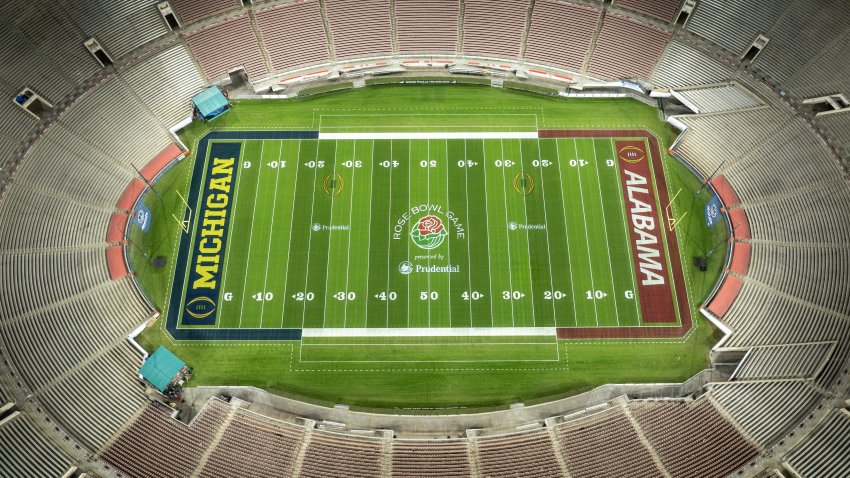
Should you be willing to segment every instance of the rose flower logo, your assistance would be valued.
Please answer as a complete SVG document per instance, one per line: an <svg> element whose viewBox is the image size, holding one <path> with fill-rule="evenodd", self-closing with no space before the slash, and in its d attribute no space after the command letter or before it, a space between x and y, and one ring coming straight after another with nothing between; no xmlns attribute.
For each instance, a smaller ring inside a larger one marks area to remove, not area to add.
<svg viewBox="0 0 850 478"><path fill-rule="evenodd" d="M449 232L445 228L441 219L432 215L421 218L411 231L410 235L414 243L420 248L428 250L436 248L443 243Z"/></svg>

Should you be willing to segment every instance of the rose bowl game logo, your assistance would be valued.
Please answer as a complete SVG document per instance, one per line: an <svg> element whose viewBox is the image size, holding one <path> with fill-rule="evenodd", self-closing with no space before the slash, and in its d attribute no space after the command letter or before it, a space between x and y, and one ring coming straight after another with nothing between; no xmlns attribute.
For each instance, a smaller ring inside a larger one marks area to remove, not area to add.
<svg viewBox="0 0 850 478"><path fill-rule="evenodd" d="M410 232L410 235L414 243L419 247L426 250L430 250L435 248L442 244L448 235L448 231L445 228L441 219L433 215L428 215L420 219Z"/></svg>

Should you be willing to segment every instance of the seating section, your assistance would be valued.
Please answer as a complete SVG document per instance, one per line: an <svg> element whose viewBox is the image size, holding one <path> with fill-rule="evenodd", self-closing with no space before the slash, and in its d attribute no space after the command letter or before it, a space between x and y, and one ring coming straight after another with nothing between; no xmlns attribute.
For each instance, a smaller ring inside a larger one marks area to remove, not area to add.
<svg viewBox="0 0 850 478"><path fill-rule="evenodd" d="M757 448L742 436L733 424L724 418L709 399L704 398L696 401L682 401L674 400L631 402L629 408L649 442L658 454L665 468L672 476L703 477L707 478L727 475L745 464L759 453Z"/></svg>
<svg viewBox="0 0 850 478"><path fill-rule="evenodd" d="M745 360L740 364L733 377L736 380L799 379L813 378L819 372L825 361L831 354L835 346L835 342L820 342L815 343L753 347L747 354Z"/></svg>
<svg viewBox="0 0 850 478"><path fill-rule="evenodd" d="M654 461L650 451L646 448L622 407L616 407L581 420L557 426L556 431L570 474L573 478L591 478L601 476L624 476L661 477L665 476Z"/></svg>
<svg viewBox="0 0 850 478"><path fill-rule="evenodd" d="M271 60L272 67L276 72L301 66L321 64L329 62L328 40L321 15L320 4L318 0L295 2L257 11L255 16L262 39Z"/></svg>
<svg viewBox="0 0 850 478"><path fill-rule="evenodd" d="M733 76L734 72L733 66L692 45L673 40L669 44L651 79L654 85L658 87L677 87L722 82L727 80Z"/></svg>
<svg viewBox="0 0 850 478"><path fill-rule="evenodd" d="M201 458L227 418L229 405L213 398L188 426L171 418L168 411L155 404L151 404L144 408L138 418L118 436L112 444L101 453L102 459L134 477L157 478L187 477L192 475Z"/></svg>
<svg viewBox="0 0 850 478"><path fill-rule="evenodd" d="M653 69L661 55L667 42L670 37L670 33L648 24L643 23L615 13L608 13L604 19L588 69L588 75L606 80L635 78L640 79L649 79Z"/></svg>
<svg viewBox="0 0 850 478"><path fill-rule="evenodd" d="M850 475L850 420L850 412L844 408L830 413L810 436L787 456L787 466L793 470L797 475L806 478L842 478Z"/></svg>
<svg viewBox="0 0 850 478"><path fill-rule="evenodd" d="M20 412L14 412L10 416L0 422L0 471L0 477L54 478L62 476L71 466L70 461L30 420L26 415ZM7 450L27 450L18 454L7 452Z"/></svg>
<svg viewBox="0 0 850 478"><path fill-rule="evenodd" d="M95 89L86 93L83 100L77 102L60 117L58 124L67 128L81 140L92 145L104 154L114 158L129 159L128 163L140 168L151 158L172 142L167 132L148 112L140 102L136 100L123 81L113 79L103 83Z"/></svg>
<svg viewBox="0 0 850 478"><path fill-rule="evenodd" d="M83 31L92 33L101 45L114 60L125 55L134 49L168 33L168 29L154 2L147 0L129 0L104 2L95 0L75 0L74 7L67 10L73 20Z"/></svg>
<svg viewBox="0 0 850 478"><path fill-rule="evenodd" d="M0 31L0 43L3 47L0 51L0 66L2 66L2 79L5 84L3 89L7 96L4 101L25 115L28 115L11 103L11 99L25 86L29 86L52 102L57 102L74 89L76 85L64 76L62 71L55 67L47 60L30 43L24 33L18 30L4 26Z"/></svg>
<svg viewBox="0 0 850 478"><path fill-rule="evenodd" d="M384 440L372 438L362 438L317 430L310 435L299 476L305 478L337 477L342 478L348 477L352 478L368 476L377 476L381 475L384 448L385 444Z"/></svg>
<svg viewBox="0 0 850 478"><path fill-rule="evenodd" d="M681 1L679 0L617 0L614 5L621 8L634 11L657 19L668 23L673 21L675 16L679 12Z"/></svg>
<svg viewBox="0 0 850 478"><path fill-rule="evenodd" d="M710 387L717 402L735 421L746 435L767 449L795 427L803 416L823 397L805 381L799 380L787 381L753 382L732 382L713 384Z"/></svg>
<svg viewBox="0 0 850 478"><path fill-rule="evenodd" d="M240 4L240 0L170 0L169 3L174 9L181 23L185 25L204 19L229 10L237 8Z"/></svg>
<svg viewBox="0 0 850 478"><path fill-rule="evenodd" d="M801 84L805 82L805 78L819 70L804 68L837 38L845 33L850 22L850 4L841 0L823 1L816 8L811 2L792 2L787 12L780 17L769 33L770 42L753 63L753 69L766 76L776 83L782 84L796 77L800 79ZM830 70L822 72L828 75L834 71ZM832 81L841 81L841 78L832 78ZM816 65L822 67L829 65Z"/></svg>
<svg viewBox="0 0 850 478"><path fill-rule="evenodd" d="M526 60L548 64L578 72L582 71L584 62L590 49L598 25L601 11L584 6L564 3L552 0L537 0L535 4L528 36L525 56Z"/></svg>
<svg viewBox="0 0 850 478"><path fill-rule="evenodd" d="M469 446L467 440L395 440L392 445L392 455L391 476L395 478L410 477L426 478L459 477L471 477L471 472L469 458Z"/></svg>
<svg viewBox="0 0 850 478"><path fill-rule="evenodd" d="M225 476L256 477L255 478L292 476L296 456L304 435L303 428L266 418L244 410L238 410L230 423L221 435L221 439L211 452L199 476L203 478L215 478Z"/></svg>
<svg viewBox="0 0 850 478"><path fill-rule="evenodd" d="M520 476L527 477L548 477L561 475L563 471L556 457L552 439L549 433L543 429L537 431L520 433L476 440L475 444L477 451L479 469L484 476L495 478Z"/></svg>
<svg viewBox="0 0 850 478"><path fill-rule="evenodd" d="M761 106L765 103L744 88L734 83L728 84L677 90L677 93L683 97L687 104L692 105L697 108L697 113L709 113L740 109L752 108Z"/></svg>
<svg viewBox="0 0 850 478"><path fill-rule="evenodd" d="M240 67L244 68L249 78L253 80L260 79L268 74L262 54L251 24L250 18L245 14L241 15L187 34L186 40L191 51L203 71L204 75L210 82L226 77L229 71Z"/></svg>
<svg viewBox="0 0 850 478"><path fill-rule="evenodd" d="M121 74L125 81L157 119L165 125L170 126L192 115L191 97L203 89L205 81L194 65L187 49L183 45L179 44L156 55Z"/></svg>
<svg viewBox="0 0 850 478"><path fill-rule="evenodd" d="M841 152L846 156L850 155L850 111L845 110L837 113L823 115L815 118L815 123L824 131L826 135Z"/></svg>
<svg viewBox="0 0 850 478"><path fill-rule="evenodd" d="M440 52L455 53L457 49L460 6L460 0L394 0L398 48L399 53L434 52Z"/></svg>
<svg viewBox="0 0 850 478"><path fill-rule="evenodd" d="M529 0L502 0L495 2L488 0L465 0L465 9L463 13L463 41L462 50L466 55L487 56L499 56L513 58L518 58L521 53L529 6Z"/></svg>
<svg viewBox="0 0 850 478"><path fill-rule="evenodd" d="M721 46L728 50L736 56L743 56L757 35L767 33L792 2L788 0L756 1L746 0L701 0L690 17L686 25L688 30Z"/></svg>
<svg viewBox="0 0 850 478"><path fill-rule="evenodd" d="M364 56L389 55L393 53L392 34L392 20L390 16L390 4L383 0L336 0L331 2L325 2L325 8L329 27L331 31L336 59Z"/></svg>

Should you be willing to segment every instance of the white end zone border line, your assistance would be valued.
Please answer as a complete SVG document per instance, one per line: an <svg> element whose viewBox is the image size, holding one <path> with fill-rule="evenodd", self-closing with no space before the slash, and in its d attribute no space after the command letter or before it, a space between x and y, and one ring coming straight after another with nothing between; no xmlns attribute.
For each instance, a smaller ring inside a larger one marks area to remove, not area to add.
<svg viewBox="0 0 850 478"><path fill-rule="evenodd" d="M302 330L302 338L341 337L475 337L488 336L492 337L501 336L546 336L553 337L557 335L555 327L461 327L452 328L447 328L306 328Z"/></svg>
<svg viewBox="0 0 850 478"><path fill-rule="evenodd" d="M531 139L535 139L539 138L537 130L530 132L416 132L362 133L331 133L319 132L319 140L348 140L369 139L378 140L385 139L389 140L394 139L523 139L527 138Z"/></svg>

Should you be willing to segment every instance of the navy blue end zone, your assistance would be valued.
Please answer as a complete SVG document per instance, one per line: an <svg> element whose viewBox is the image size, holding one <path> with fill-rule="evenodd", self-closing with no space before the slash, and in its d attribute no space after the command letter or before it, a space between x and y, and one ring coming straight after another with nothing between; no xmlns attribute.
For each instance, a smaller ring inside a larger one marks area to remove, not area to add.
<svg viewBox="0 0 850 478"><path fill-rule="evenodd" d="M216 143L210 146L209 142L215 140L253 140L318 139L319 131L253 131L249 132L226 131L209 133L199 141L187 203L196 206L194 230L181 236L172 288L166 320L166 330L177 340L301 340L302 329L230 329L178 328L179 322L189 326L213 325L215 321L221 270L213 266L216 254L224 255L229 221L230 202L217 194L229 194L224 185L228 182L233 186L239 167L241 143ZM228 167L228 159L234 159L233 164ZM201 197L210 199L199 203ZM195 251L190 250L193 243Z"/></svg>

